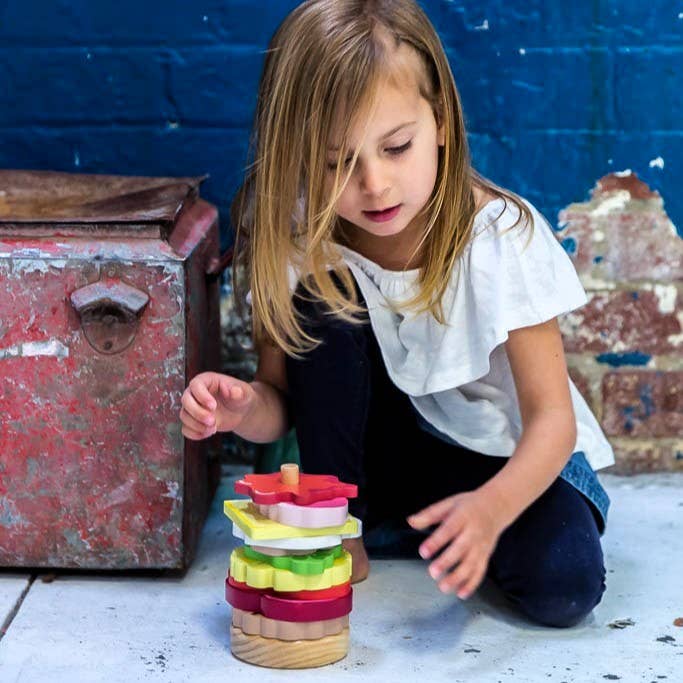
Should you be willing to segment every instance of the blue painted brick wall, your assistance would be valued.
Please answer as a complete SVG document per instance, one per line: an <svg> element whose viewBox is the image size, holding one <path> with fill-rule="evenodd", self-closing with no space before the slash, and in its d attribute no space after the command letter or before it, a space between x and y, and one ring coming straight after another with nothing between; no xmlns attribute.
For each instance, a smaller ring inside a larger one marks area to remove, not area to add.
<svg viewBox="0 0 683 683"><path fill-rule="evenodd" d="M221 210L224 246L229 242L227 210L245 165L249 130L263 55L269 36L297 0L168 0L162 1L6 0L0 4L0 167L154 175L211 174L201 192ZM683 232L683 105L683 4L674 0L580 0L576 4L558 0L425 0L421 3L434 23L446 47L463 100L475 165L487 176L529 198L555 223L559 209L574 201L583 201L599 176L629 167L665 198L665 209ZM661 156L665 167L650 163Z"/></svg>

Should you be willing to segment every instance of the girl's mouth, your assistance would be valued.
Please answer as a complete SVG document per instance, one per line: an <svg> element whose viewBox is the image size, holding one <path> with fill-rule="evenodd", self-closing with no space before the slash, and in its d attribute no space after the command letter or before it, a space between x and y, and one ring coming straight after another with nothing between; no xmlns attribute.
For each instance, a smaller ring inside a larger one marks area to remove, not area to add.
<svg viewBox="0 0 683 683"><path fill-rule="evenodd" d="M402 206L400 204L393 207L391 207L382 211L363 211L363 215L375 222L385 222L390 220L396 216Z"/></svg>

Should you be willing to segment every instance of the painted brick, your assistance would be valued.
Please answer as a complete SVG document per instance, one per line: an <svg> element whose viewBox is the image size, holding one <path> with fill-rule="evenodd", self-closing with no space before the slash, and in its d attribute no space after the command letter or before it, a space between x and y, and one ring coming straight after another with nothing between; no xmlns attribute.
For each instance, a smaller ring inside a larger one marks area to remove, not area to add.
<svg viewBox="0 0 683 683"><path fill-rule="evenodd" d="M592 44L602 40L611 30L611 19L606 3L580 3L572 4L542 0L532 0L505 2L475 3L460 1L442 0L438 2L422 2L428 11L436 5L443 7L440 27L448 39L452 35L456 38L475 31L481 34L493 44L512 43L520 47L583 44L588 41ZM480 29L484 21L488 21L488 30ZM561 32L555 31L556 27L562 27Z"/></svg>
<svg viewBox="0 0 683 683"><path fill-rule="evenodd" d="M677 178L683 178L683 135L670 133L654 136L648 133L634 134L593 133L576 131L564 132L555 130L539 131L509 131L503 135L478 131L474 129L468 136L472 149L472 157L478 170L495 181L529 198L548 218L553 226L566 221L562 214L575 202L587 199L586 179L599 178L612 171L633 168L638 169L638 177L666 198L666 212L683 237L683 193L679 192ZM657 166L650 168L649 162L660 155L666 159L665 173Z"/></svg>
<svg viewBox="0 0 683 683"><path fill-rule="evenodd" d="M173 115L173 106L165 99L164 56L156 49L138 49L112 50L107 48L41 49L26 48L14 50L12 60L0 60L0 91L12 94L9 106L0 107L0 126L39 123L61 124L77 122L108 122L161 121Z"/></svg>
<svg viewBox="0 0 683 683"><path fill-rule="evenodd" d="M272 18L266 25L274 22L275 18L286 13L295 2L262 2L256 12L254 2L227 0L201 0L191 3L180 0L151 1L142 4L137 0L120 0L116 2L88 2L84 0L33 0L26 3L16 2L4 3L0 15L0 45L13 46L28 44L38 46L95 45L147 45L188 43L205 44L235 37L236 30L246 37L249 32L259 43L263 38L263 19Z"/></svg>
<svg viewBox="0 0 683 683"><path fill-rule="evenodd" d="M564 337L566 351L578 353L616 352L620 353L637 351L644 354L657 354L680 353L683 349L681 305L676 306L678 293L675 287L659 285L652 291L641 290L602 292L589 293L590 301L583 307L563 316L560 322Z"/></svg>
<svg viewBox="0 0 683 683"><path fill-rule="evenodd" d="M252 122L257 98L258 79L262 69L264 57L262 48L254 46L242 48L228 48L198 49L178 51L170 65L170 86L173 100L176 104L180 120L185 124L220 124L248 129Z"/></svg>
<svg viewBox="0 0 683 683"><path fill-rule="evenodd" d="M665 47L649 45L641 48L623 47L618 49L615 59L615 76L614 89L616 96L616 116L618 128L624 130L640 130L644 129L665 130L680 130L683 119L683 97L681 93L680 66L683 61L683 46ZM666 106L643 107L643 102L666 102Z"/></svg>
<svg viewBox="0 0 683 683"><path fill-rule="evenodd" d="M683 371L656 372L640 371L638 372L610 372L604 376L602 385L603 411L603 427L607 435L638 437L683 437Z"/></svg>
<svg viewBox="0 0 683 683"><path fill-rule="evenodd" d="M520 130L567 129L573 130L614 128L610 72L611 53L604 49L569 48L543 49L527 48L522 55L517 47L507 47L497 50L486 44L472 51L470 42L446 49L462 99L468 126L475 130L483 130L503 134L513 130L517 136ZM572 98L567 98L567 84L572 81ZM523 107L524 115L519 115Z"/></svg>
<svg viewBox="0 0 683 683"><path fill-rule="evenodd" d="M613 43L623 45L646 45L654 43L661 44L671 44L680 46L683 42L683 21L680 16L681 10L680 3L674 3L669 0L650 0L646 2L623 2L616 0L611 0L610 5L609 23L613 25Z"/></svg>

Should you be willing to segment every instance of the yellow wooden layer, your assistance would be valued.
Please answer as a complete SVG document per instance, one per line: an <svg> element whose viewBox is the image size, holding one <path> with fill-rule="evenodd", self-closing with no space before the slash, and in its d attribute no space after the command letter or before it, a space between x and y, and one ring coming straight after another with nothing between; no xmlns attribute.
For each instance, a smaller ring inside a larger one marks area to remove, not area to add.
<svg viewBox="0 0 683 683"><path fill-rule="evenodd" d="M358 529L358 521L349 514L346 522L342 525L313 529L285 525L261 515L251 501L247 499L224 501L224 513L248 536L254 540L261 540L266 539L270 540L302 537L311 538L321 536L356 534Z"/></svg>
<svg viewBox="0 0 683 683"><path fill-rule="evenodd" d="M230 576L236 581L245 583L251 587L261 589L271 588L277 591L285 592L307 590L321 590L350 581L352 565L351 554L344 550L342 556L336 559L332 567L317 575L301 575L285 569L278 569L267 563L257 561L245 557L242 546L232 551L230 559Z"/></svg>

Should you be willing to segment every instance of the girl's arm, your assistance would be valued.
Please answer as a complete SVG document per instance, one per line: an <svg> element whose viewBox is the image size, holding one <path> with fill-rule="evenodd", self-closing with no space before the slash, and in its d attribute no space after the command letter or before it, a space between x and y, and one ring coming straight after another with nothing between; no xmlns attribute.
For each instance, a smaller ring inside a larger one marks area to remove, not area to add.
<svg viewBox="0 0 683 683"><path fill-rule="evenodd" d="M506 349L515 382L522 420L523 432L515 450L508 463L491 479L478 490L487 496L505 528L511 523L552 484L568 461L576 444L576 421L570 392L566 363L557 318L541 324L510 331Z"/></svg>
<svg viewBox="0 0 683 683"><path fill-rule="evenodd" d="M541 324L510 331L506 349L515 381L524 431L514 452L502 469L481 487L472 491L454 495L433 504L407 519L414 528L423 529L438 523L437 529L420 545L419 554L426 560L446 546L439 556L430 563L429 572L444 592L454 591L463 599L468 598L481 582L500 534L535 500L551 485L569 459L576 442L576 425L561 337L556 319Z"/></svg>
<svg viewBox="0 0 683 683"><path fill-rule="evenodd" d="M264 344L260 347L258 365L254 380L250 384L254 392L250 409L234 432L246 440L257 443L265 443L274 441L287 434L290 428L290 424L285 397L287 390L285 363L285 355L280 349L269 344Z"/></svg>

